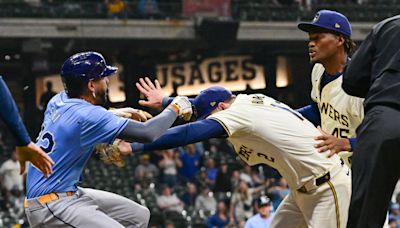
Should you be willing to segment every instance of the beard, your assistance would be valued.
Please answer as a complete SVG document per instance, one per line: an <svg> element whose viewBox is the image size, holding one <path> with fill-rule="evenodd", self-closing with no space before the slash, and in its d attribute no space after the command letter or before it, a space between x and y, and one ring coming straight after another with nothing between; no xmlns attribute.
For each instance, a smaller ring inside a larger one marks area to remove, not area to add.
<svg viewBox="0 0 400 228"><path fill-rule="evenodd" d="M97 105L98 104L102 106L106 105L108 100L108 89L104 90L106 91L102 91L96 92L97 101Z"/></svg>

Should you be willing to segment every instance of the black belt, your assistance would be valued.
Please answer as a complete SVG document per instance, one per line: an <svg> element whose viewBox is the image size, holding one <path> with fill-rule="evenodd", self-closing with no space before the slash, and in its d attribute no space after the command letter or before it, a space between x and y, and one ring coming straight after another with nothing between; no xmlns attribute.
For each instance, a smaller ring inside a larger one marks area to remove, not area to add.
<svg viewBox="0 0 400 228"><path fill-rule="evenodd" d="M331 177L330 174L330 172L327 172L326 174L316 179L315 182L316 186L319 186L329 181ZM305 186L303 186L300 188L296 190L302 193L307 193L307 188L306 190Z"/></svg>
<svg viewBox="0 0 400 228"><path fill-rule="evenodd" d="M330 172L329 172L324 175L316 179L316 185L319 186L325 183L330 180Z"/></svg>

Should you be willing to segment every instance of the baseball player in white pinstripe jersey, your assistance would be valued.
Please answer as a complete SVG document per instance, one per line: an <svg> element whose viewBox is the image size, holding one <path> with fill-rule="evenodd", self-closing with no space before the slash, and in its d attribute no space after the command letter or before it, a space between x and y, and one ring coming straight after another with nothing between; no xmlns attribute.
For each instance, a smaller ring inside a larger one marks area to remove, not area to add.
<svg viewBox="0 0 400 228"><path fill-rule="evenodd" d="M311 23L299 23L298 28L309 33L309 49L310 63L315 64L312 70L311 77L312 86L311 97L314 103L310 105L298 110L304 116L316 125L320 125L323 132L322 135L315 139L324 141L315 145L322 152L330 149L331 155L337 152L347 166L351 167L351 160L352 152L356 144L356 130L364 118L364 99L348 95L342 88L342 73L345 66L350 61L350 56L354 50L355 46L354 42L350 39L352 31L350 23L345 16L337 12L328 10L321 10L315 16ZM385 224L387 224L387 218Z"/></svg>
<svg viewBox="0 0 400 228"><path fill-rule="evenodd" d="M262 94L241 94L236 97L229 91L221 87L215 86L202 91L192 102L197 111L197 121L171 128L157 140L149 144L120 144L120 148L124 154L134 151L136 152L170 148L205 140L209 138L226 136L233 145L238 156L249 165L266 164L277 169L287 181L291 191L280 205L271 224L271 227L315 227L345 228L351 191L350 177L345 167L341 163L339 156L335 154L328 158L329 150L320 154L314 146L315 142L314 138L321 133L309 121L286 105ZM162 91L158 91L150 85L143 85L140 90L150 100L145 104L149 107L159 108L163 96Z"/></svg>
<svg viewBox="0 0 400 228"><path fill-rule="evenodd" d="M355 145L356 140L356 135L355 130L361 122L364 116L363 103L363 99L346 94L341 87L342 81L342 72L347 62L350 61L349 56L352 52L355 46L354 42L351 39L351 27L349 22L345 16L337 12L328 10L321 10L316 15L311 23L299 23L298 28L309 33L309 41L308 45L309 49L310 62L314 65L311 75L312 88L311 97L314 103L310 105L298 110L304 116L309 119L316 125L320 125L324 135L316 138L324 141L316 145L322 151L330 150L332 155L334 153L339 153L345 163L350 167L352 150Z"/></svg>

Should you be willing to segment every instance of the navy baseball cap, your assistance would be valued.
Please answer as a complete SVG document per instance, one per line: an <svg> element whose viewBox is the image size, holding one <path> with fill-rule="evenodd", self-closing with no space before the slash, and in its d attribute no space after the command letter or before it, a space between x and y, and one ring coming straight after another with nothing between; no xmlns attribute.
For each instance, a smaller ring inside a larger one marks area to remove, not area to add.
<svg viewBox="0 0 400 228"><path fill-rule="evenodd" d="M232 95L231 91L225 89L225 88L218 86L214 86L206 89L200 92L200 94L194 98L193 105L195 106L197 113L197 119L203 119L210 115L213 110L218 106L218 103L225 101L232 96Z"/></svg>
<svg viewBox="0 0 400 228"><path fill-rule="evenodd" d="M338 12L329 10L321 10L316 13L314 18L311 23L305 22L299 23L298 26L299 29L306 32L317 32L323 30L327 30L337 32L349 38L351 37L352 31L351 26L347 18L342 14Z"/></svg>
<svg viewBox="0 0 400 228"><path fill-rule="evenodd" d="M81 52L83 53L78 53L68 58L63 64L61 68L61 72L60 73L62 77L79 77L83 79L90 80L109 76L115 73L119 69L116 67L110 66L106 64L104 57L100 53L94 52Z"/></svg>

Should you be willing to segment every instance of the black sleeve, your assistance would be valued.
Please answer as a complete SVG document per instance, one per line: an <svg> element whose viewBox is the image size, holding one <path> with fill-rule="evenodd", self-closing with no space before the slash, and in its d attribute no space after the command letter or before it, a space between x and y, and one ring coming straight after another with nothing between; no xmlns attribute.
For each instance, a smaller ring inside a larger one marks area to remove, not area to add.
<svg viewBox="0 0 400 228"><path fill-rule="evenodd" d="M165 108L172 102L175 97L164 97L162 101L162 107ZM194 104L194 100L193 98L189 98L189 102L190 101L193 106Z"/></svg>
<svg viewBox="0 0 400 228"><path fill-rule="evenodd" d="M131 142L135 142L148 143L153 141L165 132L174 122L176 120L177 114L173 111L169 109L165 109L164 111L152 119L146 122L130 121L122 131L117 137L118 138Z"/></svg>
<svg viewBox="0 0 400 228"><path fill-rule="evenodd" d="M350 95L364 98L369 90L371 81L371 69L375 50L373 41L374 39L373 31L371 31L356 52L352 58L349 64L345 67L343 75L343 80L342 87L345 92Z"/></svg>

